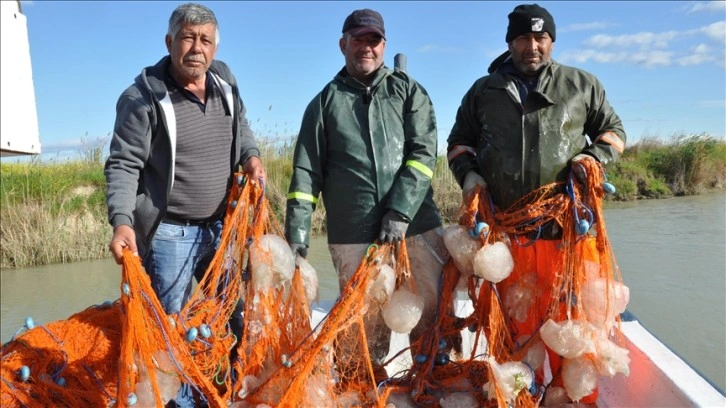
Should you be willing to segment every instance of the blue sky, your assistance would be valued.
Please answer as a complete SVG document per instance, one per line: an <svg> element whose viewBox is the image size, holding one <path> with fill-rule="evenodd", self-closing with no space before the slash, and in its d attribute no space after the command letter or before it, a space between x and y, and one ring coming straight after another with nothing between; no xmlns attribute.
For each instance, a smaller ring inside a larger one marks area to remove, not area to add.
<svg viewBox="0 0 726 408"><path fill-rule="evenodd" d="M305 106L345 63L337 45L343 21L353 9L369 7L378 10L384 17L387 35L386 64L392 66L395 53L407 54L409 73L428 90L436 111L439 134L439 152L443 151L461 98L476 79L485 74L490 61L506 49L507 14L520 2L413 2L356 2L202 2L216 12L222 36L217 57L229 64L237 78L256 136L270 140L288 140L297 134ZM674 134L706 134L723 139L726 135L726 1L703 2L596 2L540 2L554 17L558 31L552 58L564 64L579 67L596 75L604 85L609 100L622 119L631 144L645 136L669 140ZM22 2L27 21L41 140L44 156L81 149L86 144L109 138L114 126L116 99L143 67L157 62L166 52L164 42L169 14L180 2L32 2Z"/></svg>

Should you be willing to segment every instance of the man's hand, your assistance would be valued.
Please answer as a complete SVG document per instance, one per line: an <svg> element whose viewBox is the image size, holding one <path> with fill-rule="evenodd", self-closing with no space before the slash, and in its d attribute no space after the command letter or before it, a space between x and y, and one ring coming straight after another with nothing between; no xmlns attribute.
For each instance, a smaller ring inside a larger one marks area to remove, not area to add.
<svg viewBox="0 0 726 408"><path fill-rule="evenodd" d="M302 258L307 258L308 248L307 246L303 244L291 243L290 246L291 252L292 250L293 255L295 255L299 254Z"/></svg>
<svg viewBox="0 0 726 408"><path fill-rule="evenodd" d="M123 256L123 249L128 248L134 255L138 256L138 250L136 244L135 233L131 226L127 225L120 225L114 229L113 236L109 245L109 248L117 264L121 265Z"/></svg>
<svg viewBox="0 0 726 408"><path fill-rule="evenodd" d="M391 243L403 240L409 223L404 217L394 210L389 210L384 216L382 220L382 227L379 236L379 241L383 243Z"/></svg>
<svg viewBox="0 0 726 408"><path fill-rule="evenodd" d="M250 183L254 185L258 179L261 179L263 183L266 178L266 174L264 168L260 159L256 156L252 156L246 160L243 166L244 172L248 174L248 178L250 181Z"/></svg>
<svg viewBox="0 0 726 408"><path fill-rule="evenodd" d="M462 189L462 196L464 200L474 191L477 186L480 186L482 190L487 189L487 184L483 177L474 171L472 169L466 173L463 184Z"/></svg>
<svg viewBox="0 0 726 408"><path fill-rule="evenodd" d="M585 160L595 160L592 156L585 154L581 153L572 158L570 166L572 172L577 182L584 186L587 182L587 175L583 166L581 162Z"/></svg>

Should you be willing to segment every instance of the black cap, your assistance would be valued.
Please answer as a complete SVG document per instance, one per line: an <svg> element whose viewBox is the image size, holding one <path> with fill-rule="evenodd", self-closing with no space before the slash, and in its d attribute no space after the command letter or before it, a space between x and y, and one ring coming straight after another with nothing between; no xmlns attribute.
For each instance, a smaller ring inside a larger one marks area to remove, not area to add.
<svg viewBox="0 0 726 408"><path fill-rule="evenodd" d="M509 23L505 41L508 43L519 35L530 33L548 32L554 43L556 35L554 19L550 13L544 8L536 4L530 5L519 5L508 15Z"/></svg>
<svg viewBox="0 0 726 408"><path fill-rule="evenodd" d="M358 36L369 33L376 33L385 39L385 30L382 16L376 11L369 9L354 10L345 20L342 31L344 33L348 33L353 36Z"/></svg>

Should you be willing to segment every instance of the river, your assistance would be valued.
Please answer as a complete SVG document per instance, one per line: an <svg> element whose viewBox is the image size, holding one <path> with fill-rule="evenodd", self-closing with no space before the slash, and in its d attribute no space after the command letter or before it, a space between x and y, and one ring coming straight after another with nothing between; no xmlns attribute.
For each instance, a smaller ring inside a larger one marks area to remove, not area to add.
<svg viewBox="0 0 726 408"><path fill-rule="evenodd" d="M726 388L726 191L695 196L611 204L605 212L606 226L624 282L630 289L631 298L628 308L650 331L719 387ZM2 270L0 275L1 343L9 341L29 315L38 325L63 319L91 305L117 299L120 293L120 268L111 259L96 261L53 265L31 268ZM308 259L318 272L320 283L320 299L330 300L338 297L337 283L323 236L312 241Z"/></svg>

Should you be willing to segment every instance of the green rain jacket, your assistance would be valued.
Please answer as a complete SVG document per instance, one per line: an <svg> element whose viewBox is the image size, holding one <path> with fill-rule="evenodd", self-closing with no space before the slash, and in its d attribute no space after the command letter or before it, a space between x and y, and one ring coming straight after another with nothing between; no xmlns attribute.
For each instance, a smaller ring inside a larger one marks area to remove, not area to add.
<svg viewBox="0 0 726 408"><path fill-rule="evenodd" d="M626 136L620 119L607 101L603 87L594 76L582 70L562 65L554 61L542 70L535 90L528 93L523 103L510 59L506 60L490 75L478 79L464 96L456 117L456 121L448 138L448 164L461 186L468 170L476 170L486 181L494 204L504 210L522 196L543 185L566 178L569 173L569 161L576 155L582 153L590 155L603 164L616 160L624 149Z"/></svg>
<svg viewBox="0 0 726 408"><path fill-rule="evenodd" d="M285 225L285 235L289 242L309 245L311 218L321 192L326 212L328 243L336 244L373 243L378 237L383 215L389 210L395 210L411 222L405 236L413 236L442 225L432 194L431 181L435 167L437 152L437 136L435 116L431 100L424 88L404 72L384 67L379 69L369 88L365 86L342 69L309 104L304 114L294 154L293 173L289 189Z"/></svg>

